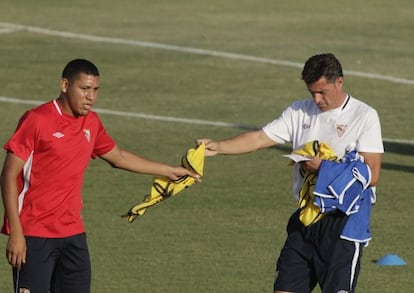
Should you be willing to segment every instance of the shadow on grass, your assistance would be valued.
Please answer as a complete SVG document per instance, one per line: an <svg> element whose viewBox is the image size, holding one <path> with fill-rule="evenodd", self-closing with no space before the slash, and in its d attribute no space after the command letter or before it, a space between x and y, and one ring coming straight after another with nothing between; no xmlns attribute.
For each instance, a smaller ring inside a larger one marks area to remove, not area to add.
<svg viewBox="0 0 414 293"><path fill-rule="evenodd" d="M382 169L397 171L410 173L414 173L414 166L410 166L398 164L388 163L383 162L382 165Z"/></svg>
<svg viewBox="0 0 414 293"><path fill-rule="evenodd" d="M384 146L385 152L390 152L398 154L405 155L414 156L414 144L410 144L397 142L384 142Z"/></svg>
<svg viewBox="0 0 414 293"><path fill-rule="evenodd" d="M388 142L384 142L384 148L386 153L393 153L401 155L410 156L414 156L414 145L412 144L397 142L392 142L386 141ZM404 165L392 163L384 162L382 164L382 168L385 169L390 170L410 173L414 173L414 166Z"/></svg>

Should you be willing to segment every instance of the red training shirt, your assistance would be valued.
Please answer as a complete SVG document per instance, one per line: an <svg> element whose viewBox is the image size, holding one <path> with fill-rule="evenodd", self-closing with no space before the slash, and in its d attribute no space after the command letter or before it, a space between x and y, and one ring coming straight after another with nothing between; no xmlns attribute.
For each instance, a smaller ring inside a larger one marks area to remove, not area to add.
<svg viewBox="0 0 414 293"><path fill-rule="evenodd" d="M84 173L91 157L95 158L108 152L115 146L115 142L107 133L97 114L91 111L87 115L76 118L63 113L57 101L53 100L26 112L21 118L15 132L3 148L13 153L26 162L20 178L18 178L19 192L19 213L24 235L49 238L67 237L81 233L85 231L81 215L82 205L82 197L81 193ZM10 230L5 216L2 233L9 234Z"/></svg>

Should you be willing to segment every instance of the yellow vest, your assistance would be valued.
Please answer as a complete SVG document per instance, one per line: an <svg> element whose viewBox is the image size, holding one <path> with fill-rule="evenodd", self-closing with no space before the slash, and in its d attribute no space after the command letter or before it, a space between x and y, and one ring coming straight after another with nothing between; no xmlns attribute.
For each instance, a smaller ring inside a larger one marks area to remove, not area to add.
<svg viewBox="0 0 414 293"><path fill-rule="evenodd" d="M314 200L314 196L313 192L317 179L317 174L312 173L305 169L306 168L300 167L300 172L304 180L303 184L299 193L299 207L301 210L299 218L302 223L307 226L320 220L323 216L319 208L313 204ZM293 153L305 156L315 156L320 158L324 160L330 160L337 161L337 156L330 146L324 142L319 143L317 140L306 143L301 149L293 151Z"/></svg>

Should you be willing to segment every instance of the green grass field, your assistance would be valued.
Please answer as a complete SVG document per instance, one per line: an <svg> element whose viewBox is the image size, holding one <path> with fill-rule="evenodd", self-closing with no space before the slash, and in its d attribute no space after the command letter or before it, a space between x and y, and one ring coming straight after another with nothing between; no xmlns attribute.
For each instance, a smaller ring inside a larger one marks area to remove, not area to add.
<svg viewBox="0 0 414 293"><path fill-rule="evenodd" d="M411 0L321 1L188 1L103 0L99 1L1 0L0 9L0 144L4 144L14 130L20 116L34 105L12 102L4 98L12 98L21 101L46 101L58 96L60 71L70 59L81 57L91 59L101 70L101 93L96 108L118 111L118 115L100 114L108 130L122 147L150 158L177 165L186 149L193 146L196 139L202 137L225 138L242 132L244 128L215 125L156 120L123 115L119 113L140 113L259 127L273 119L294 100L309 95L300 79L301 65L311 55L323 52L335 52L346 71L345 87L349 93L377 108L381 118L386 150L381 181L378 187L378 202L373 211L372 227L373 239L364 254L358 292L411 292L414 285L413 221L410 215L413 204L414 134L412 118L414 81L414 53L413 48L414 4ZM284 241L287 219L296 206L290 191L290 168L282 156L290 149L283 147L241 156L213 157L206 162L204 182L149 210L145 216L130 224L118 216L141 200L149 190L152 177L113 170L101 160L92 161L85 177L84 192L84 214L93 266L93 292L174 292L272 292L275 262ZM12 292L10 268L4 256L7 237L0 236L0 293ZM405 267L378 267L374 261L389 253L397 253L408 263ZM0 155L1 163L5 155L4 150Z"/></svg>

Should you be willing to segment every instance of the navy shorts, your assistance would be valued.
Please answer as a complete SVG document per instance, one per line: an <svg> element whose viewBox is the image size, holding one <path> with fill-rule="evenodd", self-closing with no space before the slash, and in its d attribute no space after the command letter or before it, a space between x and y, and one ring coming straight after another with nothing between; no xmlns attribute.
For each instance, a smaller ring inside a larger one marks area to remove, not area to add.
<svg viewBox="0 0 414 293"><path fill-rule="evenodd" d="M13 273L15 288L15 292L27 292L22 289L26 289L31 293L89 293L91 280L91 267L89 254L87 244L86 233L64 238L54 238L26 237L27 249L26 263L21 268L19 272L14 268Z"/></svg>
<svg viewBox="0 0 414 293"><path fill-rule="evenodd" d="M347 219L346 215L340 212L334 212L326 215L319 221L307 227L302 224L299 219L299 209L290 218L287 228L288 236L284 246L281 251L277 264L277 268L276 279L274 285L274 290L302 293L306 293L310 292L319 284L321 288L322 292L354 292L360 268L360 259L362 255L362 244L357 242L341 239L340 236Z"/></svg>

